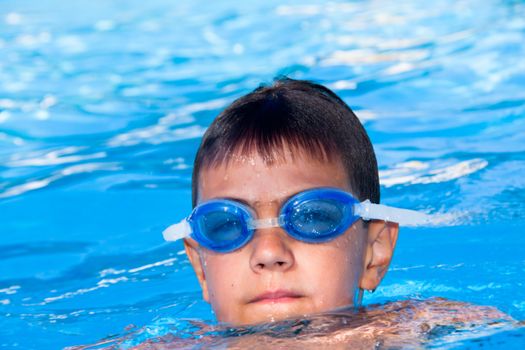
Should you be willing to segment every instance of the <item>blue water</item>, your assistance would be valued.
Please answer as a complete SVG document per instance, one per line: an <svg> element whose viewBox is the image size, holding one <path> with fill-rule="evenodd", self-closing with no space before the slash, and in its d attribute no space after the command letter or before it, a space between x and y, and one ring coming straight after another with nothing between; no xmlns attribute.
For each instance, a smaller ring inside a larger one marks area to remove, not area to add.
<svg viewBox="0 0 525 350"><path fill-rule="evenodd" d="M164 244L160 231L189 213L192 161L200 139L210 122L227 103L280 74L319 81L336 91L357 112L374 144L381 170L382 202L437 213L452 213L454 227L403 229L389 273L377 293L365 296L365 303L420 297L439 296L496 307L518 319L525 319L525 59L525 1L354 1L350 2L272 1L110 1L8 0L0 2L0 348L51 349L90 343L148 325L152 337L159 321L167 317L214 322L210 307L201 300L199 288L180 243ZM463 348L525 346L525 332L513 331L455 344ZM185 332L189 326L181 321L178 331Z"/></svg>

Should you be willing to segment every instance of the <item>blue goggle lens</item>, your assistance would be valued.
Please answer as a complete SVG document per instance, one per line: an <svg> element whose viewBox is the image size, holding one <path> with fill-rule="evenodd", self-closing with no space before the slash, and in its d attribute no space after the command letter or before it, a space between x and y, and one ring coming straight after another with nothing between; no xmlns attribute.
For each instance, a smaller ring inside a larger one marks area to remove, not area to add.
<svg viewBox="0 0 525 350"><path fill-rule="evenodd" d="M209 240L213 242L228 242L237 240L243 232L243 224L240 217L235 213L220 211L208 213L200 217L197 221L200 232Z"/></svg>
<svg viewBox="0 0 525 350"><path fill-rule="evenodd" d="M191 220L194 231L192 237L198 241L203 247L220 252L228 252L234 250L243 245L251 238L251 231L247 229L247 221L251 216L249 209L241 204L227 200L212 200L197 207L192 214Z"/></svg>
<svg viewBox="0 0 525 350"><path fill-rule="evenodd" d="M342 203L334 200L325 200L317 199L303 202L295 206L288 216L288 226L293 228L296 234L299 234L303 239L310 240L321 240L324 238L331 238L335 231L339 229L345 217L345 208Z"/></svg>

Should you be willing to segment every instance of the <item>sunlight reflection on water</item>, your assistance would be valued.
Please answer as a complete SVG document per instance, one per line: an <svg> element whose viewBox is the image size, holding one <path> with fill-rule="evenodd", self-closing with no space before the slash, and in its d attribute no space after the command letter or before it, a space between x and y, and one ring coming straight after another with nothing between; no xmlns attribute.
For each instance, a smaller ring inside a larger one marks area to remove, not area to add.
<svg viewBox="0 0 525 350"><path fill-rule="evenodd" d="M31 3L27 1L5 1L0 4L0 226L2 237L0 244L0 347L45 349L92 342L122 331L127 324L149 325L155 317L213 319L209 307L201 300L198 286L180 245L163 245L160 233L165 226L185 216L189 210L192 163L200 138L213 118L235 98L280 74L319 81L334 90L354 109L370 134L379 160L383 203L435 213L453 213L458 227L403 231L395 260L382 289L365 301L381 302L409 297L439 295L497 307L519 319L525 316L523 281L525 258L518 248L523 243L525 138L525 63L524 59L525 7L522 1L437 1L431 5L418 1L338 3L212 2L66 2L48 0ZM180 332L193 330L190 325L178 320Z"/></svg>

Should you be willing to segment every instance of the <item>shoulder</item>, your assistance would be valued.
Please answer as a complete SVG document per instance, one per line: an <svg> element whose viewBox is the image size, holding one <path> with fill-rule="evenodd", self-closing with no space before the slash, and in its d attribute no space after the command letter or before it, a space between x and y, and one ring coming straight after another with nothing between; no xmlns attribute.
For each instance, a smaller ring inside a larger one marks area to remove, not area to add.
<svg viewBox="0 0 525 350"><path fill-rule="evenodd" d="M444 340L448 337L461 337L465 338L479 336L481 331L496 331L500 329L507 329L518 325L517 321L508 315L491 306L484 306L441 298L432 298L421 300L405 300L379 305L373 305L362 311L368 321L357 328L346 330L341 329L337 336L341 339L351 339L361 334L366 334L376 342L374 343L391 347L410 347L422 345L431 340L440 339Z"/></svg>

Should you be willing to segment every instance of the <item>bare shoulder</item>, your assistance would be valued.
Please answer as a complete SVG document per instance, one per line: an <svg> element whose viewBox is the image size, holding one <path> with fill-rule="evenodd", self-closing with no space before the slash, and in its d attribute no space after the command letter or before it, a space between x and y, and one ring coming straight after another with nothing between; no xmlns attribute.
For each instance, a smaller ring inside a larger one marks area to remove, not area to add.
<svg viewBox="0 0 525 350"><path fill-rule="evenodd" d="M352 329L342 329L337 332L337 338L342 341L352 340L365 334L377 344L399 347L416 347L438 338L479 336L481 330L487 332L518 326L518 322L508 315L491 306L484 306L441 298L432 298L423 300L406 300L379 305L373 305L362 311L360 316L369 320L362 325Z"/></svg>
<svg viewBox="0 0 525 350"><path fill-rule="evenodd" d="M516 322L513 318L494 307L479 305L458 301L451 300L443 298L431 298L414 304L416 312L415 317L421 320L426 320L433 323L455 324L460 323L475 323L484 324L487 322Z"/></svg>

